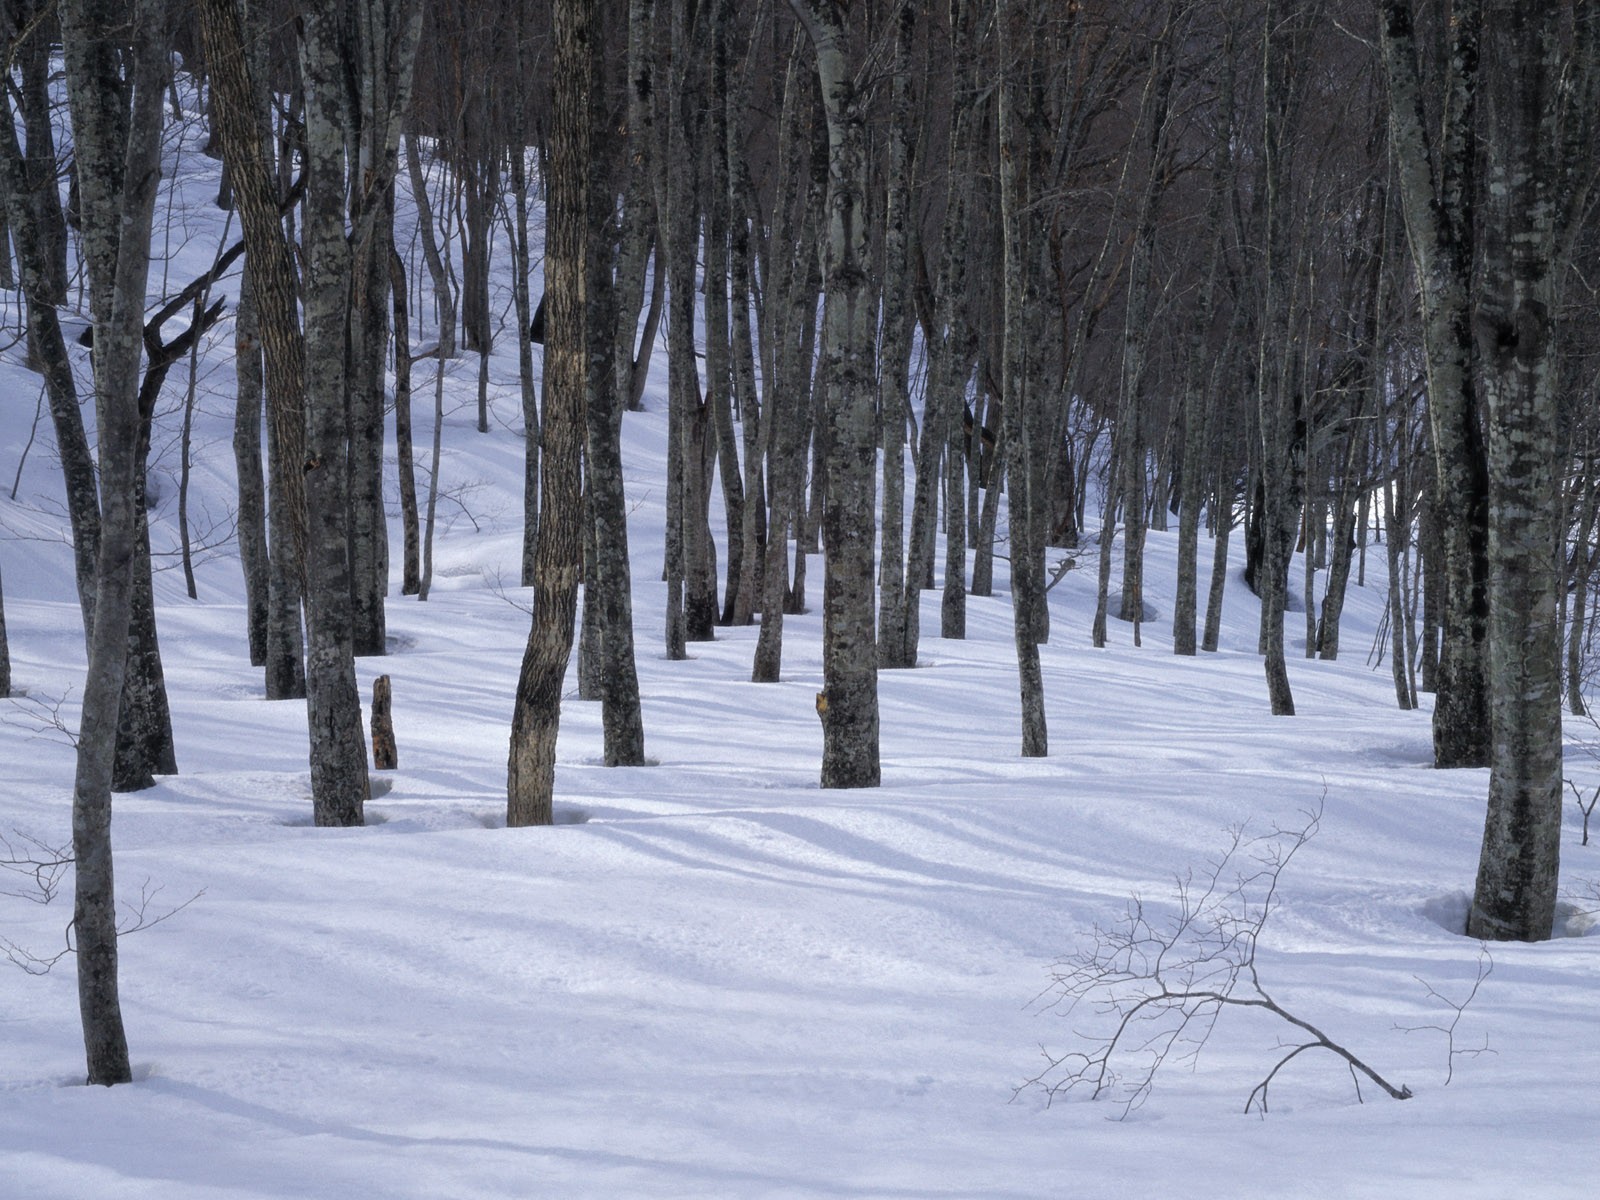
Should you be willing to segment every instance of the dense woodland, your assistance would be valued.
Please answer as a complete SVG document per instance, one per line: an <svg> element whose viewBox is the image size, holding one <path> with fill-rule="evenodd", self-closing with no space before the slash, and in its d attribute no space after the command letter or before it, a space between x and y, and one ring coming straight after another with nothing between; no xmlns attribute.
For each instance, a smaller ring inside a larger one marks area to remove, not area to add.
<svg viewBox="0 0 1600 1200"><path fill-rule="evenodd" d="M1435 765L1492 767L1483 855L1469 930L1482 938L1548 938L1558 870L1562 714L1586 706L1597 538L1594 121L1600 109L1600 16L1589 3L1510 0L751 0L456 0L5 0L6 118L0 125L6 285L25 297L27 354L44 379L72 527L89 662L76 783L77 936L92 1080L126 1079L108 898L110 797L174 769L142 507L150 417L167 372L224 312L213 285L237 263L237 546L249 594L247 641L269 698L306 700L316 823L360 824L369 778L353 657L385 652L384 606L428 596L436 489L420 488L411 424L414 363L491 352L490 253L510 257L527 451L523 572L534 615L511 722L508 822L549 823L562 683L575 647L582 693L604 705L607 764L643 762L619 435L655 352L670 371L667 655L730 624L760 623L752 679L781 676L784 620L819 590L825 618L822 786L878 783L877 672L917 665L920 592L941 578L940 637L963 637L967 596L991 594L996 557L1009 561L1025 756L1048 753L1038 645L1053 637L1045 593L1069 569L1098 572L1097 646L1114 620L1141 626L1144 530L1177 527L1181 568L1171 620L1177 654L1214 650L1227 571L1198 594L1199 561L1242 537L1260 610L1266 708L1295 713L1284 656L1288 593L1303 594L1308 654L1338 656L1342 600L1369 553L1387 556L1395 702L1433 693ZM147 304L163 129L204 120L239 242L216 246L214 270ZM69 261L87 271L96 454L67 352ZM398 454L402 539L390 547L381 463L386 438ZM396 245L398 188L419 208L420 255ZM179 75L204 99L198 115L178 102Z"/></svg>

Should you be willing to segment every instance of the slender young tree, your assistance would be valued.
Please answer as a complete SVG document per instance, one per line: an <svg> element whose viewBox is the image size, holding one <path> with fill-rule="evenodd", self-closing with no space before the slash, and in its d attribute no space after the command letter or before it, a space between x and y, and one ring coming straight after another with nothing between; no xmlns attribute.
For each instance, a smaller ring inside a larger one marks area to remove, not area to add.
<svg viewBox="0 0 1600 1200"><path fill-rule="evenodd" d="M590 255L589 270L600 274L600 284L614 299L612 306L591 306L591 345L610 338L607 353L594 353L592 361L610 369L611 378L592 380L585 410L586 509L593 536L593 571L585 578L585 622L597 623L599 680L606 765L640 765L644 760L644 734L638 684L633 623L626 498L621 451L621 427L631 388L635 330L653 217L648 200L650 82L653 73L648 31L654 6L651 0L631 0L629 5L627 142L622 160L626 165L616 269L613 277L610 255ZM609 187L592 189L590 238L597 241L613 220L616 191ZM596 130L596 140L610 132Z"/></svg>
<svg viewBox="0 0 1600 1200"><path fill-rule="evenodd" d="M1018 78L1032 65L1018 60L1017 52L1026 42L1015 25L1024 9L1010 0L996 0L995 11L1003 72L999 92L1000 183L1004 248L1003 359L1003 407L1010 444L1021 448L1015 459L1025 464L1029 458L1032 435L1038 423L1030 409L1041 401L1026 390L1027 355L1025 343L1029 232L1024 212L1031 196L1018 109L1028 90L1028 83ZM1018 658L1023 757L1044 757L1049 751L1040 650L1028 620L1027 602L1022 596L1029 582L1025 573L1019 586L1016 553L1013 557L1013 610L1014 642ZM1019 528L1027 522L1029 484L1025 468L1012 477L1013 528Z"/></svg>
<svg viewBox="0 0 1600 1200"><path fill-rule="evenodd" d="M912 207L913 165L915 139L914 86L912 62L917 26L917 5L908 0L898 0L893 10L894 50L888 141L884 241L883 309L879 398L883 488L879 564L878 667L899 667L908 598L905 586L904 472L906 439L910 411L910 373L915 315L911 299L915 217Z"/></svg>
<svg viewBox="0 0 1600 1200"><path fill-rule="evenodd" d="M3 593L3 586L0 586L0 699L10 698L12 688L12 673L8 639L6 630Z"/></svg>
<svg viewBox="0 0 1600 1200"><path fill-rule="evenodd" d="M422 18L422 0L360 0L346 7L338 43L347 48L341 58L347 129L354 143L347 158L350 256L347 318L346 376L348 501L348 551L350 563L352 640L357 655L380 655L386 652L385 598L390 568L382 470L385 397L396 176L402 113L408 108Z"/></svg>
<svg viewBox="0 0 1600 1200"><path fill-rule="evenodd" d="M245 581L247 641L251 665L261 668L267 662L270 584L270 564L267 531L266 483L262 463L262 426L264 394L261 341L251 273L247 262L241 274L238 302L235 311L235 351L236 399L233 444L238 493L237 535L241 565Z"/></svg>
<svg viewBox="0 0 1600 1200"><path fill-rule="evenodd" d="M140 515L137 504L140 368L153 208L159 182L163 95L170 64L166 0L142 0L130 9L122 0L59 0L78 173L85 259L99 303L95 306L96 349L94 358L102 499L94 619L83 698L73 805L74 929L80 1009L90 1084L110 1085L132 1080L127 1043L120 1009L114 876L110 833L112 776L127 655Z"/></svg>

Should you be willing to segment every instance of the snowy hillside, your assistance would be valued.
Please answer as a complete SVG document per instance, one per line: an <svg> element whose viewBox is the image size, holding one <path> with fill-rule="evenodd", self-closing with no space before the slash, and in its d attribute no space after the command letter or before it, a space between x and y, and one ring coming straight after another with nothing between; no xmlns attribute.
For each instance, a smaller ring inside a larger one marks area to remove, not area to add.
<svg viewBox="0 0 1600 1200"><path fill-rule="evenodd" d="M1022 760L1009 596L971 600L968 640L937 639L937 593L925 593L921 668L881 675L884 786L854 793L819 789L820 615L788 621L782 684L748 683L756 628L724 629L683 663L663 658L664 378L624 427L648 768L604 769L598 708L568 691L561 728L556 827L506 830L503 795L512 694L528 622L519 588L521 432L511 337L492 358L491 432L475 432L475 363L448 364L440 537L430 600L389 596L390 656L357 662L364 697L378 673L392 676L400 769L378 776L367 829L311 828L303 703L267 703L245 653L240 571L230 542L232 325L222 323L198 361L193 507L217 543L199 562L197 602L172 569L157 575L160 630L182 774L115 802L118 888L131 907L150 889L149 915L186 907L122 943L122 998L138 1081L131 1087L85 1089L71 957L44 976L0 969L0 1199L47 1200L459 1200L572 1197L1589 1197L1595 1188L1600 944L1581 915L1552 943L1493 947L1492 972L1446 1036L1480 973L1480 946L1457 935L1477 859L1487 772L1431 770L1428 712L1397 712L1387 668L1367 662L1384 607L1381 554L1349 601L1340 662L1289 661L1299 717L1268 716L1252 596L1231 577L1220 653L1181 660L1169 652L1175 536L1150 534L1142 647L1115 621L1108 649L1092 650L1093 571L1072 571L1050 595L1053 636L1043 651L1051 757ZM1203 889L1231 836L1300 828L1320 809L1320 828L1282 873L1255 964L1267 993L1416 1097L1397 1104L1323 1050L1300 1055L1273 1079L1268 1116L1242 1110L1297 1032L1253 1010L1224 1010L1197 1059L1174 1053L1124 1121L1125 1086L1099 1101L1022 1086L1054 1055L1090 1050L1111 1030L1101 1010L1050 1007L1052 966L1093 948L1138 895L1158 927L1177 912L1175 879ZM0 724L0 832L66 844L74 754L50 714L74 728L84 652L48 422L31 420L39 385L9 337L0 367L0 566L18 702ZM209 203L216 165L184 147L168 212L168 277L178 286L209 265L227 222ZM185 364L170 376L155 440L156 551L170 567ZM59 950L71 906L0 895L0 938L38 955ZM1583 847L1569 806L1565 884L1577 907L1599 907L1600 845ZM418 441L431 434L431 363L415 378ZM1568 773L1592 788L1600 770L1574 743Z"/></svg>

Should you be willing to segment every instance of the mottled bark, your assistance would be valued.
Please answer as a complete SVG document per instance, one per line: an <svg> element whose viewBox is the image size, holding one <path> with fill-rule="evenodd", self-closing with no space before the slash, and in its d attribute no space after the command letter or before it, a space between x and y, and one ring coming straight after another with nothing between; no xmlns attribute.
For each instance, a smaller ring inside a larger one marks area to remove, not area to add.
<svg viewBox="0 0 1600 1200"><path fill-rule="evenodd" d="M701 394L695 348L695 303L700 226L694 148L700 143L703 75L698 68L707 47L709 20L675 4L671 16L672 65L669 74L664 152L657 156L657 196L668 266L669 437L670 445L668 540L668 657L686 657L686 642L713 640L718 612L716 568L709 519L709 475L706 469L708 417ZM681 593L681 605L671 597Z"/></svg>
<svg viewBox="0 0 1600 1200"><path fill-rule="evenodd" d="M939 487L951 426L960 429L961 397L970 360L954 366L955 358L965 358L964 309L973 186L975 147L984 104L974 94L975 56L973 52L975 7L971 0L954 0L950 9L950 89L954 119L951 125L932 332L928 333L929 368L923 418L915 458L915 478L911 506L901 628L884 631L894 666L907 667L916 665L920 640L921 591L932 586L939 504ZM959 371L959 383L945 382ZM957 505L954 520L961 520L961 506Z"/></svg>
<svg viewBox="0 0 1600 1200"><path fill-rule="evenodd" d="M1561 6L1485 0L1485 97L1490 129L1479 299L1474 325L1489 419L1491 718L1494 750L1482 850L1467 933L1478 938L1542 940L1552 935L1559 871L1562 800L1561 675L1556 593L1560 583L1561 508L1558 466L1562 440L1554 374L1558 351L1551 332L1559 277L1591 178L1600 45L1594 14L1580 6L1569 22Z"/></svg>
<svg viewBox="0 0 1600 1200"><path fill-rule="evenodd" d="M621 338L623 307L637 320L637 300L625 295L619 303L612 262L648 246L647 212L623 211L620 232L615 212L616 179L642 180L644 165L627 166L633 144L615 148L605 111L594 107L591 141L600 160L590 164L587 326L589 377L584 416L585 518L584 632L594 669L594 686L602 705L603 758L607 766L640 766L644 760L644 736L635 655L626 499L621 448L621 425L631 380L621 367L633 358L633 327ZM651 3L635 0L630 7L630 66L643 61ZM629 69L630 93L638 77ZM636 101L648 101L648 88Z"/></svg>
<svg viewBox="0 0 1600 1200"><path fill-rule="evenodd" d="M860 64L840 11L831 0L790 0L813 42L829 135L829 177L823 242L826 402L828 477L823 520L824 574L823 659L825 689L817 701L823 727L822 787L876 787L880 781L877 675L874 623L874 511L876 464L876 309L870 275L867 181L866 96L856 85Z"/></svg>
<svg viewBox="0 0 1600 1200"><path fill-rule="evenodd" d="M758 391L751 312L754 271L754 253L749 198L753 190L744 148L744 118L750 107L750 70L738 71L728 97L727 145L730 224L729 249L731 380L733 400L741 425L744 478L742 543L744 547L744 561L728 622L734 625L749 624L760 602L767 542L767 494L761 438L763 403ZM762 31L767 10L763 9L753 39Z"/></svg>
<svg viewBox="0 0 1600 1200"><path fill-rule="evenodd" d="M26 313L30 365L42 373L53 426L73 544L75 576L86 642L92 633L100 516L95 466L79 406L78 391L59 317L59 307L66 302L64 265L65 229L54 180L55 164L54 134L50 123L48 82L49 48L38 29L18 47L23 82L15 92L28 142L25 150L17 140L11 89L0 89L0 190L10 219ZM43 108L42 120L34 111Z"/></svg>
<svg viewBox="0 0 1600 1200"><path fill-rule="evenodd" d="M238 496L237 538L245 588L247 642L251 666L265 666L268 650L269 568L262 430L264 396L260 334L252 275L247 262L241 276L239 298L235 311L235 359L236 393L233 444Z"/></svg>
<svg viewBox="0 0 1600 1200"><path fill-rule="evenodd" d="M260 44L259 32L253 27L247 35L240 10L232 0L200 0L201 23L213 93L217 131L232 177L259 320L268 421L268 519L270 534L267 659L264 673L267 699L299 698L306 695L300 615L307 523L303 474L305 461L304 370L295 269L280 215L264 90L245 48Z"/></svg>
<svg viewBox="0 0 1600 1200"><path fill-rule="evenodd" d="M1483 28L1481 0L1455 0L1450 17L1449 65L1442 91L1441 118L1431 124L1426 111L1410 0L1383 0L1378 26L1388 86L1390 127L1399 192L1421 299L1433 451L1437 476L1436 509L1444 551L1444 616L1433 723L1435 766L1445 767L1483 766L1489 762L1487 538L1488 476L1475 375L1470 313L1474 253L1476 129L1479 40Z"/></svg>
<svg viewBox="0 0 1600 1200"><path fill-rule="evenodd" d="M73 800L74 902L73 925L79 996L89 1083L107 1085L130 1081L131 1072L119 1001L115 896L110 826L117 719L126 671L140 522L137 476L140 428L138 398L152 213L160 175L161 102L169 65L166 9L163 0L142 0L131 13L121 0L59 0L76 155L82 174L83 251L90 274L96 337L94 362L103 502L97 564L95 613L84 689Z"/></svg>
<svg viewBox="0 0 1600 1200"><path fill-rule="evenodd" d="M1005 71L999 91L1000 186L1003 234L1003 408L1008 444L1014 446L1014 458L1024 464L1020 488L1014 475L1012 491L1014 530L1026 524L1030 502L1043 503L1043 496L1028 497L1026 467L1038 422L1031 410L1043 401L1026 387L1027 282L1031 224L1024 213L1032 195L1018 112L1033 81L1018 78L1024 71L1010 53L1017 41L1016 8L1007 0L996 0L996 19ZM1014 555L1012 589L1014 643L1018 659L1022 756L1043 757L1049 752L1039 645L1028 619L1029 590L1042 591L1042 579L1017 570Z"/></svg>
<svg viewBox="0 0 1600 1200"><path fill-rule="evenodd" d="M3 586L0 586L0 699L10 698L12 689L12 672L8 638L6 628L3 595Z"/></svg>
<svg viewBox="0 0 1600 1200"><path fill-rule="evenodd" d="M1157 206L1167 175L1167 132L1175 65L1169 39L1174 29L1170 23L1153 49L1150 71L1141 101L1140 121L1148 142L1146 171L1134 211L1134 234L1130 255L1122 346L1121 393L1117 432L1121 441L1122 461L1119 473L1124 520L1123 569L1118 615L1121 620L1139 623L1144 616L1143 563L1147 521L1147 458L1152 431L1146 428L1143 394L1150 328Z"/></svg>
<svg viewBox="0 0 1600 1200"><path fill-rule="evenodd" d="M306 8L299 56L306 90L305 326L304 361L306 428L304 479L308 517L306 565L307 691L313 818L318 826L362 825L363 807L370 794L364 725L354 669L352 574L349 553L349 470L350 434L345 412L348 391L346 322L353 279L352 249L346 237L344 131L349 120L342 74L348 49L339 32L343 5L337 0L320 0Z"/></svg>
<svg viewBox="0 0 1600 1200"><path fill-rule="evenodd" d="M513 709L508 770L507 824L511 827L552 824L556 750L563 684L574 638L581 555L580 457L584 428L583 407L589 376L587 361L590 120L587 100L595 77L594 0L556 0L553 7L554 87L548 202L546 273L548 315L543 400L545 449L541 485L541 529L536 552L533 590L534 610Z"/></svg>

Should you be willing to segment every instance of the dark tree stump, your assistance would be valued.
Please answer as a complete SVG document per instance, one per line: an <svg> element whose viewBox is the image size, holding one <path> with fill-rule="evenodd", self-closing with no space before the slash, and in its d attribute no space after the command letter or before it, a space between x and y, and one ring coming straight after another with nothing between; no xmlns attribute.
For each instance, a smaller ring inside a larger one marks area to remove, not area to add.
<svg viewBox="0 0 1600 1200"><path fill-rule="evenodd" d="M391 679L387 674L374 679L371 721L371 737L373 756L373 766L375 770L392 770L398 767L398 759L391 712Z"/></svg>

